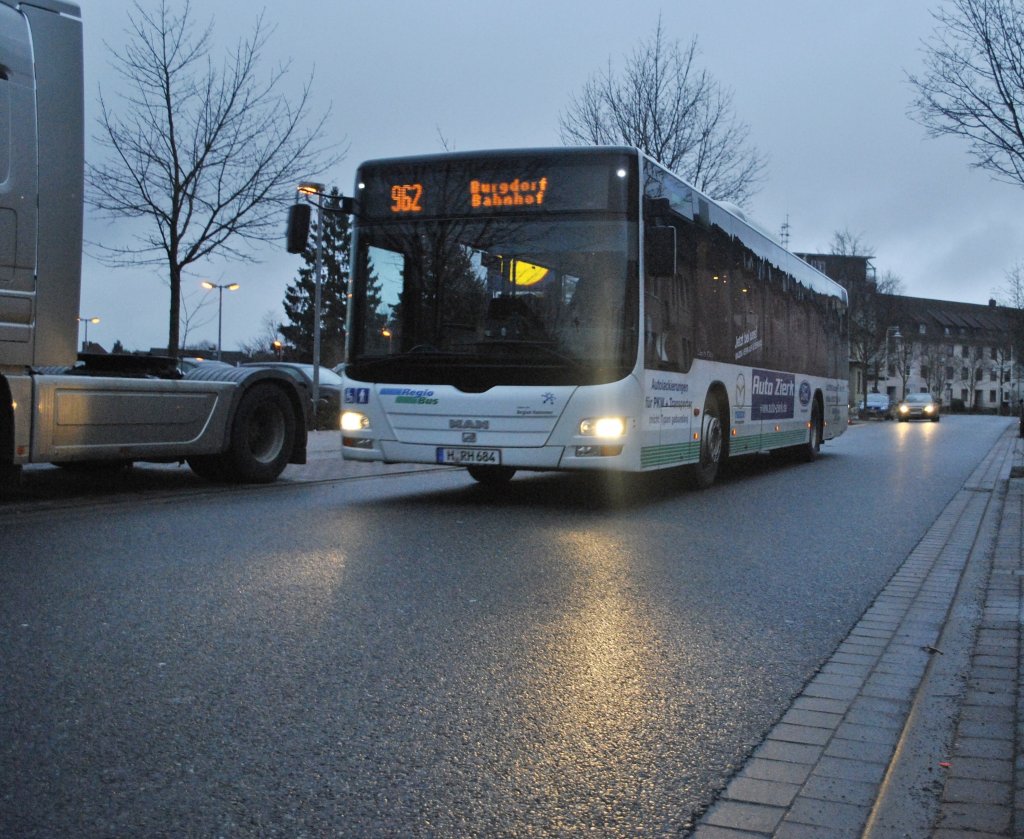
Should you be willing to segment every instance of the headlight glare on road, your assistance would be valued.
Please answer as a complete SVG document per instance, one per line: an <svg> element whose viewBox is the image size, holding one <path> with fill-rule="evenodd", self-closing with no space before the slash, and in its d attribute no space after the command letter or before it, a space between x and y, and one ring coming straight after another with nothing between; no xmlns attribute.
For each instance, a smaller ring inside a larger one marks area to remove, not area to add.
<svg viewBox="0 0 1024 839"><path fill-rule="evenodd" d="M370 428L370 418L360 412L346 411L342 413L340 424L343 431L355 431L366 430Z"/></svg>

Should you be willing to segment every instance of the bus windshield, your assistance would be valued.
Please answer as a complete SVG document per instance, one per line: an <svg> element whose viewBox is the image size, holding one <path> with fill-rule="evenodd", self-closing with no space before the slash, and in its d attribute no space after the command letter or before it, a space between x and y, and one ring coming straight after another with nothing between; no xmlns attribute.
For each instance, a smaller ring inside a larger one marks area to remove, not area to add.
<svg viewBox="0 0 1024 839"><path fill-rule="evenodd" d="M347 371L352 378L388 382L451 384L466 390L484 390L499 384L557 384L592 383L622 379L634 366L637 354L636 225L606 213L538 215L503 215L495 217L405 219L366 224L358 227L352 303L354 312Z"/></svg>

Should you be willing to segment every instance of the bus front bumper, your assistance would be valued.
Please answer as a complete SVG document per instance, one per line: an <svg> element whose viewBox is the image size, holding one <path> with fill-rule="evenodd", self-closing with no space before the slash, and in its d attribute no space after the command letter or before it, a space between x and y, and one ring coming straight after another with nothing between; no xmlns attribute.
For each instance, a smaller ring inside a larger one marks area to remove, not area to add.
<svg viewBox="0 0 1024 839"><path fill-rule="evenodd" d="M477 464L498 465L525 470L560 470L629 469L624 454L604 456L576 456L576 448L561 446L487 448L467 446L441 446L430 444L414 444L375 439L370 447L353 446L347 437L342 449L344 459L356 461L382 461L388 463L412 463L466 466Z"/></svg>

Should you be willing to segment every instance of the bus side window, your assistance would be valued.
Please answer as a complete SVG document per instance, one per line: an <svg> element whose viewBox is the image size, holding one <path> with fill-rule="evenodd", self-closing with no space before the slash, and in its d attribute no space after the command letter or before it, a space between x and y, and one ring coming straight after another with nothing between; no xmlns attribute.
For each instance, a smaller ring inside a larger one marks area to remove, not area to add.
<svg viewBox="0 0 1024 839"><path fill-rule="evenodd" d="M733 280L728 287L732 298L731 303L733 322L734 359L747 364L759 365L763 363L764 338L762 331L763 282L760 278L760 261L756 255L738 241L738 258Z"/></svg>

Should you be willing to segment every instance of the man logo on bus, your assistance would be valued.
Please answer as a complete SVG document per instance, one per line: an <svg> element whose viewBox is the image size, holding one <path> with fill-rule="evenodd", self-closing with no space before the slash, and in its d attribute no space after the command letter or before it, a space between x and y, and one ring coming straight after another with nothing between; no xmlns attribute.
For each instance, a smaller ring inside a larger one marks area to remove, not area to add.
<svg viewBox="0 0 1024 839"><path fill-rule="evenodd" d="M809 404L811 400L811 389L808 381L804 380L800 383L799 392L799 400L801 405L806 408Z"/></svg>

